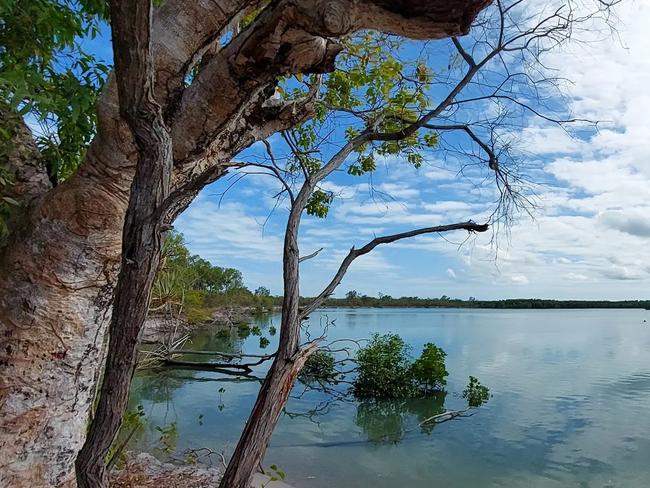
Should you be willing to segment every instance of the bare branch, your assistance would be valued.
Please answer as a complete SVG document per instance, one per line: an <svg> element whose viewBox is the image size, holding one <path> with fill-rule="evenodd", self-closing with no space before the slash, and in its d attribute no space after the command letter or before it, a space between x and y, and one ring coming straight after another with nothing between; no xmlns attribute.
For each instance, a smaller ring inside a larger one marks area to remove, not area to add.
<svg viewBox="0 0 650 488"><path fill-rule="evenodd" d="M403 239L426 234L446 232L456 230L465 230L469 232L483 232L487 231L489 226L486 224L478 224L472 221L453 224L423 228L386 236L379 237L374 239L365 245L358 249L352 248L342 262L337 272L332 280L316 298L300 312L300 318L301 320L308 315L321 306L326 299L331 295L340 283L347 272L349 267L355 259L370 252L379 245L384 244L388 244Z"/></svg>
<svg viewBox="0 0 650 488"><path fill-rule="evenodd" d="M323 249L324 248L319 248L319 249L308 255L300 257L299 260L300 263L313 258L317 256Z"/></svg>
<svg viewBox="0 0 650 488"><path fill-rule="evenodd" d="M427 124L423 128L441 131L461 130L467 133L471 139L477 143L485 152L489 158L489 168L495 170L498 168L498 158L493 149L479 137L476 134L469 125L463 124L449 125Z"/></svg>
<svg viewBox="0 0 650 488"><path fill-rule="evenodd" d="M460 42L457 37L451 37L452 41L457 50L470 67L472 67L476 66L476 63L473 57L465 50Z"/></svg>

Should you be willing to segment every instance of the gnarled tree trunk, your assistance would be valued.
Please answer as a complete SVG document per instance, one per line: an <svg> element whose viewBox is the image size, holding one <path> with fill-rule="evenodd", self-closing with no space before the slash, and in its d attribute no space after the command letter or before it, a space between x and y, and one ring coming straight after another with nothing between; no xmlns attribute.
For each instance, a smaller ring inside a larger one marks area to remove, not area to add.
<svg viewBox="0 0 650 488"><path fill-rule="evenodd" d="M164 121L161 106L154 100L154 68L151 47L151 18L152 8L150 0L112 0L111 7L115 71L119 94L120 110L132 131L138 152L136 172L131 189L124 227L121 268L115 293L114 307L109 330L109 350L98 405L86 440L76 461L77 483L80 488L96 488L109 485L104 459L118 430L127 404L130 380L135 369L138 337L147 312L151 289L160 260L163 209L169 194L172 166L172 144L169 130Z"/></svg>
<svg viewBox="0 0 650 488"><path fill-rule="evenodd" d="M103 360L105 325L110 317L110 306L115 279L119 264L122 228L128 193L128 171L114 175L102 162L107 157L120 159L120 143L103 149L100 140L90 148L84 168L67 182L27 202L18 229L11 237L0 255L0 432L0 486L65 486L74 484L71 468L86 431L88 414L94 394L97 371ZM29 160L24 165L33 167ZM44 168L41 177L46 179Z"/></svg>

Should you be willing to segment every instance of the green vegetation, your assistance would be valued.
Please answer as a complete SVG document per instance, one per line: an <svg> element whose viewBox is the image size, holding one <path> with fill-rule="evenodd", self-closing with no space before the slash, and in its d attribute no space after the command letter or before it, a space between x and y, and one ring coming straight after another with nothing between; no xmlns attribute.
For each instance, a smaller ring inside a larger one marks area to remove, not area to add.
<svg viewBox="0 0 650 488"><path fill-rule="evenodd" d="M449 374L446 369L445 362L446 353L439 347L431 343L424 344L424 349L420 357L414 361L411 367L411 374L414 380L425 393L442 390L446 384L446 378Z"/></svg>
<svg viewBox="0 0 650 488"><path fill-rule="evenodd" d="M154 283L150 308L150 312L171 311L177 314L182 313L190 324L200 324L210 321L215 309L234 306L251 308L257 313L262 313L271 309L274 303L268 289L260 286L254 293L244 286L241 272L233 268L225 268L214 266L206 260L196 255L191 255L185 244L182 234L175 232L170 232L164 237L161 266Z"/></svg>
<svg viewBox="0 0 650 488"><path fill-rule="evenodd" d="M414 380L410 372L411 363L409 353L409 348L401 337L395 334L380 335L374 334L369 344L360 349L357 353L358 373L353 385L353 393L358 398L382 398L386 399L410 397L416 394Z"/></svg>
<svg viewBox="0 0 650 488"><path fill-rule="evenodd" d="M595 300L556 300L525 298L498 300L478 300L474 297L464 300L443 295L439 298L424 298L407 296L396 298L381 293L376 297L361 294L354 290L350 290L344 298L331 298L327 300L324 306L329 307L342 307L409 308L413 307L432 308L477 308L500 309L573 309L596 308L631 308L650 309L650 300L631 300L617 301ZM308 304L312 298L301 298L301 304Z"/></svg>
<svg viewBox="0 0 650 488"><path fill-rule="evenodd" d="M424 396L437 392L443 391L448 374L445 364L446 353L440 348L431 343L425 344L424 349L420 357L412 361L409 353L410 348L399 335L393 334L379 335L375 333L368 345L361 348L357 353L356 359L358 367L357 376L353 383L353 392L356 397L361 399L374 398L385 399Z"/></svg>
<svg viewBox="0 0 650 488"><path fill-rule="evenodd" d="M155 428L160 434L158 441L159 446L155 449L165 454L170 454L175 450L177 442L178 436L178 431L176 422L171 422L170 424L163 426L155 426Z"/></svg>
<svg viewBox="0 0 650 488"><path fill-rule="evenodd" d="M319 381L330 382L335 381L337 374L335 367L335 358L330 352L320 350L313 353L308 359L300 372L299 377L300 380L305 383L310 383L314 381Z"/></svg>
<svg viewBox="0 0 650 488"><path fill-rule="evenodd" d="M488 401L490 397L489 389L481 384L477 378L473 376L470 376L468 385L462 394L462 397L467 400L469 407L479 407Z"/></svg>
<svg viewBox="0 0 650 488"><path fill-rule="evenodd" d="M9 0L0 3L0 103L17 115L28 116L38 124L39 129L35 134L37 144L46 162L50 179L55 183L67 177L76 170L84 156L87 147L95 133L96 117L96 99L108 75L109 67L83 49L83 40L95 38L107 16L108 3L102 0L62 0L54 2L45 0ZM15 127L5 118L0 121L0 153L5 153Z"/></svg>
<svg viewBox="0 0 650 488"><path fill-rule="evenodd" d="M139 404L134 411L130 410L125 413L122 419L120 430L113 443L106 457L107 464L122 468L126 462L126 456L125 449L132 438L137 434L143 431L145 423L145 416L144 407Z"/></svg>

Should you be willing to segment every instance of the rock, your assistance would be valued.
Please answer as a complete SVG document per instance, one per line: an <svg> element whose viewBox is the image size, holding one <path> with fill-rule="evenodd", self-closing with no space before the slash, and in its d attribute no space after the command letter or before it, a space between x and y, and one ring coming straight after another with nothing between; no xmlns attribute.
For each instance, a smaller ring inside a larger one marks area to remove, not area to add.
<svg viewBox="0 0 650 488"><path fill-rule="evenodd" d="M148 453L141 453L128 459L125 468L112 474L111 487L126 488L211 488L217 487L221 477L221 471L216 468L199 465L176 465L169 463L163 463Z"/></svg>

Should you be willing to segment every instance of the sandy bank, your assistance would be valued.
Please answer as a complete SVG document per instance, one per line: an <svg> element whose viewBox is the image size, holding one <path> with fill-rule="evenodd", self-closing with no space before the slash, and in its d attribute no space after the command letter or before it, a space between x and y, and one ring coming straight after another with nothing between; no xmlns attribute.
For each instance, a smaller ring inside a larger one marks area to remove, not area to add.
<svg viewBox="0 0 650 488"><path fill-rule="evenodd" d="M111 486L118 488L213 488L217 487L221 477L221 469L213 467L207 467L199 465L178 465L161 462L149 454L141 453L128 460L124 469L114 472L111 477ZM269 481L267 476L257 473L251 488L293 488L284 482Z"/></svg>

